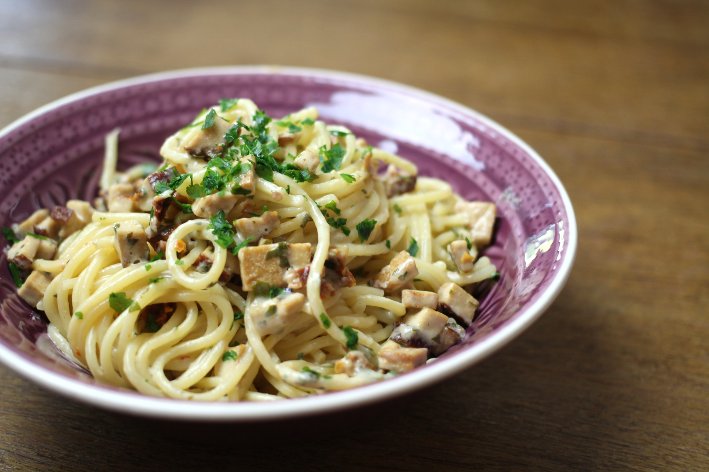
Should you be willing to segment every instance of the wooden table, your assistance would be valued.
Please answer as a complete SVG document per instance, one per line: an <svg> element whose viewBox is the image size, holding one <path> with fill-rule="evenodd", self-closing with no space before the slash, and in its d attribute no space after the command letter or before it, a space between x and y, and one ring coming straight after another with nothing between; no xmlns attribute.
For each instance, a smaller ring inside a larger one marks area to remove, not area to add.
<svg viewBox="0 0 709 472"><path fill-rule="evenodd" d="M581 230L576 266L563 293L540 321L505 349L461 375L425 391L354 412L266 425L189 425L138 419L98 410L49 393L0 366L0 469L5 470L314 470L709 470L709 79L709 3L697 1L446 1L369 0L338 2L320 0L236 2L0 0L0 125L6 124L41 104L86 87L147 72L206 65L271 63L346 70L404 82L451 98L497 119L535 147L558 173L574 201Z"/></svg>

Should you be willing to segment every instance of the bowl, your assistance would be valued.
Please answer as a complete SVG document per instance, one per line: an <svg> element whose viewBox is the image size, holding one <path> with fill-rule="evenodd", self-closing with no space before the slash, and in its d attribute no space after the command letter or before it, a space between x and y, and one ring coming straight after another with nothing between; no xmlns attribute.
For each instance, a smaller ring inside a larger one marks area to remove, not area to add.
<svg viewBox="0 0 709 472"><path fill-rule="evenodd" d="M0 361L21 375L60 394L104 408L137 415L175 419L214 421L248 421L276 419L327 412L368 404L418 389L463 371L507 344L535 321L558 295L570 272L576 248L577 230L572 205L559 179L536 152L508 130L479 113L441 97L414 88L373 78L331 71L278 67L229 67L177 71L144 76L93 88L55 101L17 120L0 132L0 213L3 227L22 220L35 209L62 203L71 198L91 199L96 193L106 133L121 127L119 160L123 168L158 156L158 148L167 136L190 121L198 110L226 97L249 97L272 116L280 116L309 105L316 106L324 120L345 125L369 142L416 162L421 174L448 180L464 198L494 201L499 209L494 243L484 252L497 266L501 277L483 298L476 318L463 342L429 364L387 381L347 391L265 403L190 402L149 397L96 382L87 372L64 357L48 337L46 318L25 304L17 295L3 254L0 259Z"/></svg>

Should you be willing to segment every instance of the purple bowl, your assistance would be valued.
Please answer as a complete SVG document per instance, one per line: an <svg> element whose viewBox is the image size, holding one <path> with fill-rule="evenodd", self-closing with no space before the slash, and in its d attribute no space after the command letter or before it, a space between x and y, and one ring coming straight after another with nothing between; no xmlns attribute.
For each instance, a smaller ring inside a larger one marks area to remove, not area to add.
<svg viewBox="0 0 709 472"><path fill-rule="evenodd" d="M560 291L569 274L576 250L577 231L573 207L560 181L540 156L514 134L479 113L440 97L410 87L367 77L328 71L273 67L231 67L178 71L140 77L90 89L54 102L26 115L0 132L0 211L3 227L23 219L36 209L62 203L71 198L91 199L95 193L101 167L105 134L117 127L121 128L119 158L121 167L158 157L159 146L168 135L191 120L197 111L225 97L249 97L270 114L278 117L306 106L316 106L324 120L345 125L372 144L395 152L417 164L421 174L445 179L465 198L493 201L498 205L498 222L494 242L485 252L497 266L502 277L483 298L478 315L465 341L425 367L384 382L339 393L265 403L201 403L148 397L122 389L96 383L87 372L62 356L46 335L46 319L18 298L3 254L0 258L0 361L27 378L64 395L102 407L140 415L167 418L234 421L283 418L348 408L387 398L429 385L466 369L512 340L540 316Z"/></svg>

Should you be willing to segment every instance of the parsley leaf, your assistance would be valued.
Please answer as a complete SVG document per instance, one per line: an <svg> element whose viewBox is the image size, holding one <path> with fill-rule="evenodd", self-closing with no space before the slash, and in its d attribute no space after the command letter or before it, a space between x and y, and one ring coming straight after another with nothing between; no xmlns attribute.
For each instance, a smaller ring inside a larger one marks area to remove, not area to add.
<svg viewBox="0 0 709 472"><path fill-rule="evenodd" d="M226 351L225 351L222 357L222 362L232 361L236 360L238 356L237 352L233 350L228 350Z"/></svg>
<svg viewBox="0 0 709 472"><path fill-rule="evenodd" d="M109 295L108 301L111 308L118 313L122 313L124 311L129 308L134 311L140 307L131 299L127 297L125 292L114 292Z"/></svg>
<svg viewBox="0 0 709 472"><path fill-rule="evenodd" d="M19 267L14 263L9 261L8 266L12 279L14 283L18 288L22 286L24 281L23 281Z"/></svg>
<svg viewBox="0 0 709 472"><path fill-rule="evenodd" d="M235 245L231 250L232 254L234 255L238 255L239 251L245 247L250 243L252 239L251 237L247 237L241 242Z"/></svg>
<svg viewBox="0 0 709 472"><path fill-rule="evenodd" d="M7 227L3 227L5 228L2 228L2 233L4 237L9 244L13 244L19 241L19 240L12 229Z"/></svg>
<svg viewBox="0 0 709 472"><path fill-rule="evenodd" d="M388 238L385 242L385 244L387 248L387 249L391 249L391 242Z"/></svg>
<svg viewBox="0 0 709 472"><path fill-rule="evenodd" d="M74 317L75 316L79 319L83 319L83 313L81 311L77 311L74 313Z"/></svg>
<svg viewBox="0 0 709 472"><path fill-rule="evenodd" d="M393 206L394 211L399 215L403 214L402 213L402 209L398 204L394 203Z"/></svg>
<svg viewBox="0 0 709 472"><path fill-rule="evenodd" d="M324 205L324 208L328 208L327 209L332 211L336 214L339 215L341 214L341 210L336 206L336 202L333 200Z"/></svg>
<svg viewBox="0 0 709 472"><path fill-rule="evenodd" d="M240 311L235 311L234 314L234 321L244 320L244 313Z"/></svg>
<svg viewBox="0 0 709 472"><path fill-rule="evenodd" d="M320 149L320 159L322 163L322 173L328 173L340 169L341 164L345 154L345 150L338 144L333 145L330 149L326 149L324 145Z"/></svg>
<svg viewBox="0 0 709 472"><path fill-rule="evenodd" d="M238 102L239 98L233 98L229 99L220 99L219 102L221 112L225 112L235 107Z"/></svg>
<svg viewBox="0 0 709 472"><path fill-rule="evenodd" d="M354 176L350 174L342 173L341 172L340 176L344 181L348 183L352 183L356 180Z"/></svg>
<svg viewBox="0 0 709 472"><path fill-rule="evenodd" d="M272 286L267 283L263 282L257 282L254 286L253 290L255 295L258 297L263 297L274 298L281 294L285 290L279 287Z"/></svg>
<svg viewBox="0 0 709 472"><path fill-rule="evenodd" d="M416 240L412 237L411 237L407 251L412 257L416 257L419 251L419 246Z"/></svg>
<svg viewBox="0 0 709 472"><path fill-rule="evenodd" d="M327 329L329 329L331 326L331 320L324 312L320 314L320 319L322 323L323 326Z"/></svg>
<svg viewBox="0 0 709 472"><path fill-rule="evenodd" d="M329 131L330 135L337 137L342 137L346 136L351 133L345 131L337 130L331 130Z"/></svg>
<svg viewBox="0 0 709 472"><path fill-rule="evenodd" d="M303 125L307 126L311 126L315 123L313 119L311 118L307 118L302 120L301 120L300 124Z"/></svg>
<svg viewBox="0 0 709 472"><path fill-rule="evenodd" d="M28 232L26 235L39 240L46 240L51 239L46 236L38 234L32 232Z"/></svg>
<svg viewBox="0 0 709 472"><path fill-rule="evenodd" d="M202 130L208 129L212 127L213 127L216 117L217 119L217 114L215 110L214 109L210 109L205 118L204 122L201 127Z"/></svg>
<svg viewBox="0 0 709 472"><path fill-rule="evenodd" d="M227 249L234 241L234 236L235 234L233 226L226 218L223 210L220 210L217 214L210 219L209 229L211 229L216 239L217 244Z"/></svg>
<svg viewBox="0 0 709 472"><path fill-rule="evenodd" d="M346 343L347 347L351 350L355 349L358 343L358 334L351 326L346 326L343 328L343 332L346 338Z"/></svg>
<svg viewBox="0 0 709 472"><path fill-rule="evenodd" d="M472 249L473 245L472 241L467 237L465 237L466 245L467 245L467 249L470 250Z"/></svg>
<svg viewBox="0 0 709 472"><path fill-rule="evenodd" d="M304 366L301 370L302 370L302 372L306 373L317 379L321 378L321 374L316 371L312 369L308 366Z"/></svg>
<svg viewBox="0 0 709 472"><path fill-rule="evenodd" d="M366 219L355 225L360 239L360 241L366 241L375 227L377 222L373 219Z"/></svg>
<svg viewBox="0 0 709 472"><path fill-rule="evenodd" d="M279 259L279 265L284 268L289 267L288 252L288 247L287 243L283 242L279 242L277 247L267 252L266 259L277 258Z"/></svg>

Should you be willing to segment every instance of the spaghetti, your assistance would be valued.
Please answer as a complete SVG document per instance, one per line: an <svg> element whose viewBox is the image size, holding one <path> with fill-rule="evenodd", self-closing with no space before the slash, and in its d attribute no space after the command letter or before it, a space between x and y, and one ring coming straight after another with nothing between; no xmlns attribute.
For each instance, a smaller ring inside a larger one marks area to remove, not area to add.
<svg viewBox="0 0 709 472"><path fill-rule="evenodd" d="M369 145L345 127L323 123L314 108L307 108L274 121L248 99L230 99L201 112L191 124L167 138L160 151L163 161L159 168L142 165L123 172L116 171L118 131L108 135L99 197L93 203L71 200L63 207L40 210L13 228L17 240L7 252L22 298L46 313L54 342L101 381L155 396L206 401L270 400L352 388L382 380L422 365L461 340L479 302L465 289L497 275L494 265L479 252L491 239L496 210L492 203L463 201L445 181L417 176L415 164Z"/></svg>

